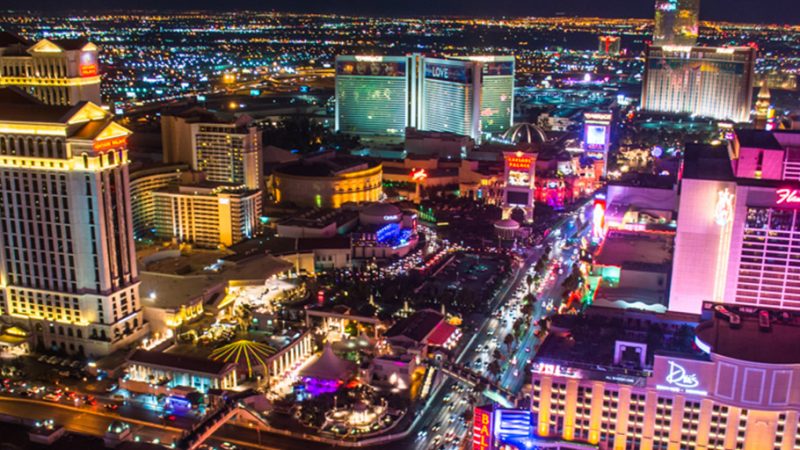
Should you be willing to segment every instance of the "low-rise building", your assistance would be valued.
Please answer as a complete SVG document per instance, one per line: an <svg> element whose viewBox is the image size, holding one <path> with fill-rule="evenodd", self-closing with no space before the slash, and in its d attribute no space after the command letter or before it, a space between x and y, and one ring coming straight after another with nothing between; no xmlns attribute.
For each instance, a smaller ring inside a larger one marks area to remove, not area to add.
<svg viewBox="0 0 800 450"><path fill-rule="evenodd" d="M800 387L794 373L800 369L800 355L796 344L800 331L800 317L796 311L761 309L705 302L698 326L697 316L675 313L657 314L624 312L595 307L585 316L558 316L553 319L549 334L542 344L533 361L531 405L536 438L573 440L576 449L587 443L603 448L671 449L760 448L791 449L800 435Z"/></svg>
<svg viewBox="0 0 800 450"><path fill-rule="evenodd" d="M261 192L257 190L249 190L216 183L201 183L193 185L183 185L162 189L152 193L155 207L155 228L157 236L182 242L189 242L206 247L230 246L256 235L261 208Z"/></svg>
<svg viewBox="0 0 800 450"><path fill-rule="evenodd" d="M130 175L131 197L131 206L133 222L134 239L140 239L144 237L154 235L155 231L156 210L153 192L166 188L176 186L180 183L182 174L188 170L189 166L185 164L175 164L171 165L160 165L153 167L146 167L132 171Z"/></svg>
<svg viewBox="0 0 800 450"><path fill-rule="evenodd" d="M272 171L272 197L279 204L291 204L302 207L337 208L347 203L365 203L379 201L382 194L382 165L374 160L350 156L337 155L331 151L278 166Z"/></svg>
<svg viewBox="0 0 800 450"><path fill-rule="evenodd" d="M200 392L204 393L211 389L234 389L238 384L236 364L213 361L213 360L157 351L139 349L132 352L128 357L126 364L126 370L127 374L122 381L121 386L133 392L150 393L166 393L165 389L181 386L191 387Z"/></svg>

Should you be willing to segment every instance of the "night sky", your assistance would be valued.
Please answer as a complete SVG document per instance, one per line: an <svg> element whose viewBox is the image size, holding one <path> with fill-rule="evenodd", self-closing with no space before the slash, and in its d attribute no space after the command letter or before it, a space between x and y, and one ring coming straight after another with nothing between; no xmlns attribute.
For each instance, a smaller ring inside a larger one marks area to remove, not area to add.
<svg viewBox="0 0 800 450"><path fill-rule="evenodd" d="M611 17L653 17L653 0L222 0L1 0L0 8L29 9L51 11L55 9L74 8L101 10L112 8L127 8L168 10L207 9L248 9L305 12L331 12L347 14L363 14L393 16L436 15L488 16L550 16L557 14ZM796 0L701 0L701 18L707 20L727 20L741 22L800 23L800 2Z"/></svg>

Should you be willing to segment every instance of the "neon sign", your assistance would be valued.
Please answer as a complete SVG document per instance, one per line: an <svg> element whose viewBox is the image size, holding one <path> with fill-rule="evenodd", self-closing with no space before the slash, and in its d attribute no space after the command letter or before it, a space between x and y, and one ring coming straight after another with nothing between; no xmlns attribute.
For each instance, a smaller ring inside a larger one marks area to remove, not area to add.
<svg viewBox="0 0 800 450"><path fill-rule="evenodd" d="M80 73L81 77L87 77L96 76L98 73L98 69L96 64L91 64L87 65L81 65L80 68Z"/></svg>
<svg viewBox="0 0 800 450"><path fill-rule="evenodd" d="M524 156L510 156L506 158L506 163L509 169L515 169L530 170L533 163L533 158Z"/></svg>
<svg viewBox="0 0 800 450"><path fill-rule="evenodd" d="M700 382L696 373L689 373L687 369L681 365L672 361L667 361L668 365L668 372L664 380L666 384L660 384L656 385L656 389L660 391L667 391L675 393L683 393L701 396L708 396L708 390L698 389Z"/></svg>
<svg viewBox="0 0 800 450"><path fill-rule="evenodd" d="M416 169L412 170L411 175L412 181L417 182L421 182L427 179L428 175L425 169Z"/></svg>
<svg viewBox="0 0 800 450"><path fill-rule="evenodd" d="M110 139L103 140L97 141L93 143L93 149L96 151L103 151L107 150L114 149L124 148L127 142L127 136L123 136Z"/></svg>
<svg viewBox="0 0 800 450"><path fill-rule="evenodd" d="M90 52L85 52L81 54L79 68L79 72L81 77L90 77L98 75L98 67L95 54Z"/></svg>
<svg viewBox="0 0 800 450"><path fill-rule="evenodd" d="M667 384L678 386L678 387L688 389L696 388L699 384L696 374L689 374L684 367L672 361L668 361L669 367L669 371L665 379Z"/></svg>
<svg viewBox="0 0 800 450"><path fill-rule="evenodd" d="M726 189L719 191L717 201L715 208L715 222L721 226L725 226L731 219L733 215L733 202L734 196L726 187Z"/></svg>
<svg viewBox="0 0 800 450"><path fill-rule="evenodd" d="M593 214L593 237L598 241L603 237L605 228L605 210L606 206L604 200L596 199L594 203Z"/></svg>
<svg viewBox="0 0 800 450"><path fill-rule="evenodd" d="M493 446L491 441L492 435L492 423L490 411L481 407L477 407L474 409L473 438L473 450L492 450Z"/></svg>
<svg viewBox="0 0 800 450"><path fill-rule="evenodd" d="M800 190L796 189L791 189L785 188L775 191L778 197L777 204L800 204Z"/></svg>

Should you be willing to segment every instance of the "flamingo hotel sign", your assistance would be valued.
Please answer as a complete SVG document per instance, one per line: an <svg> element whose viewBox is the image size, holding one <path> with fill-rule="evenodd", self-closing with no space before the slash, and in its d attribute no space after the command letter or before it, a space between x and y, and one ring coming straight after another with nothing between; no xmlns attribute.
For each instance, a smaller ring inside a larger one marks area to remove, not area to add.
<svg viewBox="0 0 800 450"><path fill-rule="evenodd" d="M792 206L796 206L800 207L800 189L792 189L784 188L776 191L777 199L776 203L779 205Z"/></svg>

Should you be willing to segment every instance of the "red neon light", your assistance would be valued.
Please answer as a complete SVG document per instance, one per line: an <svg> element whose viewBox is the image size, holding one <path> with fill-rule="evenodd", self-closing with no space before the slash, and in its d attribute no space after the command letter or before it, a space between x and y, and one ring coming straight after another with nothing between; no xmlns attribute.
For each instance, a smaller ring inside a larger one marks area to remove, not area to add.
<svg viewBox="0 0 800 450"><path fill-rule="evenodd" d="M473 450L491 450L491 417L489 412L477 406L474 410L473 441Z"/></svg>
<svg viewBox="0 0 800 450"><path fill-rule="evenodd" d="M529 157L522 157L510 156L506 158L507 166L512 169L518 169L529 170L533 162L533 158Z"/></svg>
<svg viewBox="0 0 800 450"><path fill-rule="evenodd" d="M85 65L81 65L80 68L80 73L81 77L89 77L98 75L98 68L96 64L87 64Z"/></svg>
<svg viewBox="0 0 800 450"><path fill-rule="evenodd" d="M424 181L428 176L427 172L423 169L419 169L419 170L414 169L413 171L412 169L411 175L412 181L419 182Z"/></svg>
<svg viewBox="0 0 800 450"><path fill-rule="evenodd" d="M125 148L127 141L127 136L120 137L98 141L94 142L93 147L95 151L103 151L112 149Z"/></svg>
<svg viewBox="0 0 800 450"><path fill-rule="evenodd" d="M800 190L796 189L780 189L776 191L778 197L777 204L800 204Z"/></svg>

